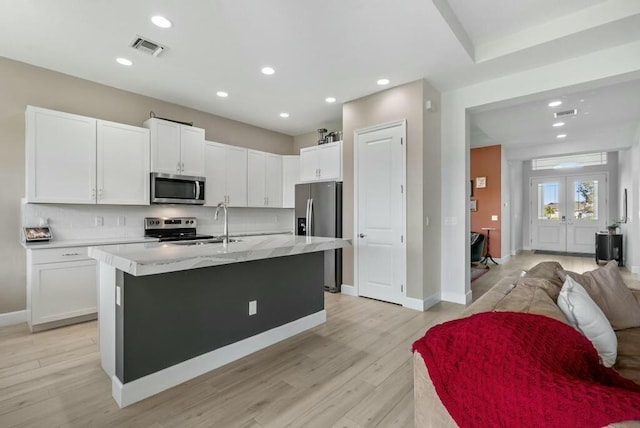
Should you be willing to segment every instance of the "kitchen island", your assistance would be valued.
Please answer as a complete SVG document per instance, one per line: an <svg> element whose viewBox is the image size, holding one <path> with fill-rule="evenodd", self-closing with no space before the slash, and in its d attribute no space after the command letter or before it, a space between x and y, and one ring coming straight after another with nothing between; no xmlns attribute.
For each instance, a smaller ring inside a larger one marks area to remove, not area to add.
<svg viewBox="0 0 640 428"><path fill-rule="evenodd" d="M171 243L144 243L89 248L89 256L99 261L99 336L102 367L112 380L112 395L120 407L124 407L325 322L323 281L324 269L324 251L343 248L351 244L347 239L279 235L271 236L243 237L239 242L221 243L199 243L186 241Z"/></svg>

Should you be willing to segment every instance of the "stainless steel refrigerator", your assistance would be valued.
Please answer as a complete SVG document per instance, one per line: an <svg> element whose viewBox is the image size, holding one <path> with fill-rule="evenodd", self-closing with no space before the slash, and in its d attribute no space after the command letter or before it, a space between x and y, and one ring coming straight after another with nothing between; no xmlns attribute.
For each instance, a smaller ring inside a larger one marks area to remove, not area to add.
<svg viewBox="0 0 640 428"><path fill-rule="evenodd" d="M342 182L329 181L305 184L296 184L295 189L295 229L297 235L324 237L342 237ZM324 279L325 289L331 292L340 292L342 280L342 249L325 251L325 268Z"/></svg>

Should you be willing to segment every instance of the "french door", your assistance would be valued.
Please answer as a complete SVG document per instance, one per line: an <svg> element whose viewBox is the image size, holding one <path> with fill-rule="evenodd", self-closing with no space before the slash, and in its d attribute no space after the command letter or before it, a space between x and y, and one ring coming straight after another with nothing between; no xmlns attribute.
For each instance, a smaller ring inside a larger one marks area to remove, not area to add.
<svg viewBox="0 0 640 428"><path fill-rule="evenodd" d="M530 185L531 227L530 232L532 249L567 252L588 253L595 253L595 233L605 228L607 223L607 174L594 174L592 175L578 175L532 178Z"/></svg>

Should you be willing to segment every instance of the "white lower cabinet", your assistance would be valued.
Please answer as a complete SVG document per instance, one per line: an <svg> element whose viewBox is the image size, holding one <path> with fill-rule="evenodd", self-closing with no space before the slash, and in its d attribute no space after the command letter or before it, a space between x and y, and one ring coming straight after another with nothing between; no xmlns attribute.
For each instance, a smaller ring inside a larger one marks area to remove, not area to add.
<svg viewBox="0 0 640 428"><path fill-rule="evenodd" d="M67 248L32 250L27 250L27 310L29 327L33 332L95 318L97 313L97 274L96 261L87 257L87 247L73 247Z"/></svg>

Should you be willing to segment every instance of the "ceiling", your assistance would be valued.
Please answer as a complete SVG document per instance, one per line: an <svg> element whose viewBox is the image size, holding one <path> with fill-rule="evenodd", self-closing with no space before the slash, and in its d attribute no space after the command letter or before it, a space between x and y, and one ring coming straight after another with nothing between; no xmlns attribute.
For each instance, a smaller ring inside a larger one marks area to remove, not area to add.
<svg viewBox="0 0 640 428"><path fill-rule="evenodd" d="M0 0L0 56L20 61L292 135L298 135L341 121L342 103L385 89L375 83L379 78L389 78L391 87L424 78L443 91L640 39L640 2L625 0L473 0L405 0L398 2L379 0L326 0L317 2L294 0L190 0L184 3L173 0L57 0ZM131 50L129 45L138 34L168 47L158 58ZM161 29L150 23L150 17L159 13L173 22L171 29ZM129 68L115 63L116 57L126 57L135 63ZM259 71L266 64L276 69L275 75L265 76ZM229 98L217 98L216 91L228 91ZM331 105L324 101L330 95L338 100ZM291 115L285 119L278 116L284 111Z"/></svg>
<svg viewBox="0 0 640 428"><path fill-rule="evenodd" d="M471 133L471 148L499 144L511 151L527 146L543 146L552 145L557 148L562 146L573 147L573 142L579 142L582 147L594 147L589 142L597 143L604 151L608 146L616 149L630 146L640 131L640 77L624 81L609 83L587 88L582 87L570 88L543 94L538 94L523 101L513 100L470 111ZM559 119L554 118L554 113L577 109L577 115ZM562 101L559 107L549 107L547 103L557 100ZM564 126L552 127L557 122L563 122ZM566 138L556 138L560 134L566 134Z"/></svg>

